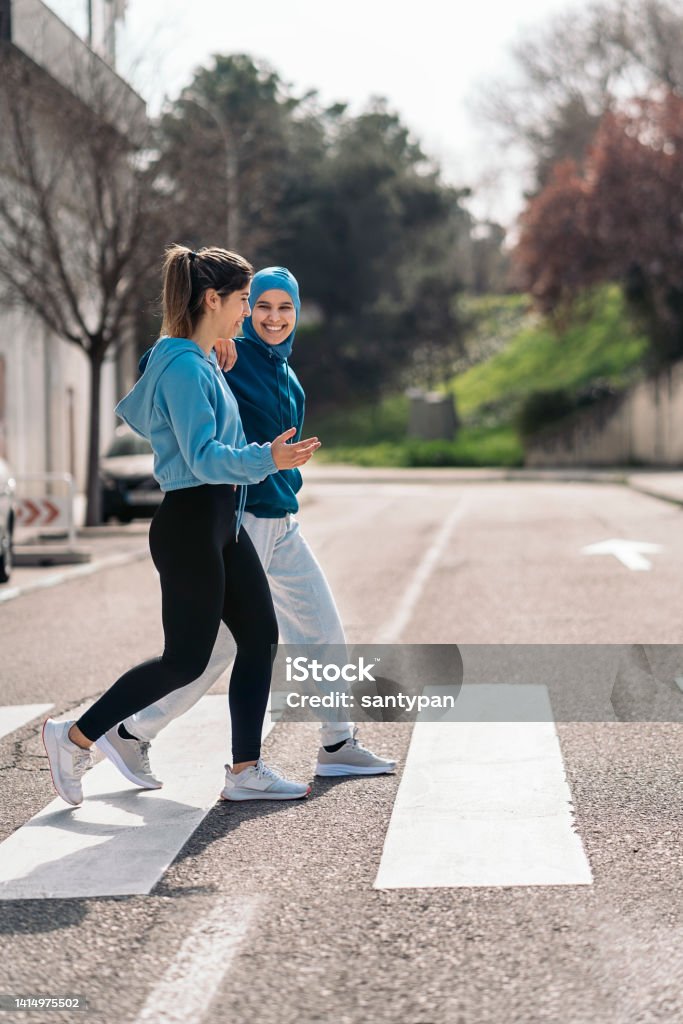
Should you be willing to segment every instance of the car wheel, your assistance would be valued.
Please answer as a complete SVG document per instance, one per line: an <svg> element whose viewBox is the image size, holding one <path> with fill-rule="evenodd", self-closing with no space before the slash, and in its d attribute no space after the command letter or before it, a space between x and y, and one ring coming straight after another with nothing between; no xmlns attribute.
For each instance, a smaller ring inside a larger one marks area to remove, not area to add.
<svg viewBox="0 0 683 1024"><path fill-rule="evenodd" d="M12 538L10 533L6 533L0 540L0 583L8 582L10 578L12 569Z"/></svg>

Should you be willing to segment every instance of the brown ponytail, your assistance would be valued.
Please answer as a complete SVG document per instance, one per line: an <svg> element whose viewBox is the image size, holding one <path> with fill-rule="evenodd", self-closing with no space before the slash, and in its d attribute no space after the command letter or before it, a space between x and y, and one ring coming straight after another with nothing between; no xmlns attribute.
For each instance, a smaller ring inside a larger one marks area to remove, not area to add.
<svg viewBox="0 0 683 1024"><path fill-rule="evenodd" d="M226 295L248 286L254 271L248 261L236 253L217 247L205 248L195 252L184 246L176 244L166 250L163 266L163 285L162 300L163 312L162 335L189 338L201 319L204 293L212 287L221 295Z"/></svg>

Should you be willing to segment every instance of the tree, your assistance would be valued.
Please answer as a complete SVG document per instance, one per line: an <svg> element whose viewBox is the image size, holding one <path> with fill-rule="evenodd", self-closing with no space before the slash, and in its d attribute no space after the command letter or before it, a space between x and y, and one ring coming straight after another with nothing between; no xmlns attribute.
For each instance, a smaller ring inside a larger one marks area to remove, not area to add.
<svg viewBox="0 0 683 1024"><path fill-rule="evenodd" d="M452 355L462 351L462 337L454 300L461 286L460 240L470 224L460 203L466 192L447 187L440 179L439 169L429 161L398 116L389 110L385 100L375 99L363 114L350 118L342 108L324 111L323 150L308 163L309 177L305 195L293 179L282 200L297 229L284 238L280 251L305 282L305 294L316 301L324 314L324 327L301 338L296 361L304 380L326 383L312 390L314 401L334 404L373 397L400 381L414 367L416 352L427 376L435 372L437 348ZM439 311L429 305L431 296L441 304Z"/></svg>
<svg viewBox="0 0 683 1024"><path fill-rule="evenodd" d="M215 244L243 252L254 262L261 263L278 235L283 172L288 158L287 136L292 113L299 102L288 94L276 71L246 55L214 55L212 67L198 69L191 83L162 116L159 133L159 174L168 179L168 212L171 231L168 242L181 238L193 245Z"/></svg>
<svg viewBox="0 0 683 1024"><path fill-rule="evenodd" d="M295 97L272 69L243 55L215 56L211 67L198 70L192 83L161 120L159 170L167 184L172 235L194 245L226 242L231 173L241 209L240 248L255 265L286 263L299 278L305 300L318 306L324 323L315 330L300 329L297 344L297 369L311 388L311 403L374 395L405 372L421 336L422 280L442 279L441 294L455 295L459 285L457 241L469 226L460 203L463 194L442 184L437 167L431 164L398 116L377 99L359 117L350 116L342 103L324 107L314 92ZM430 327L430 346L459 346L461 339L452 302L448 302L448 329ZM229 149L234 150L232 170L225 159Z"/></svg>
<svg viewBox="0 0 683 1024"><path fill-rule="evenodd" d="M596 0L587 7L575 7L554 15L537 30L529 32L512 49L514 73L485 85L476 104L479 115L492 127L503 143L526 153L531 168L532 192L541 189L548 181L555 163L564 159L581 160L605 112L617 108L626 96L647 95L662 85L675 93L683 93L683 6L680 0Z"/></svg>
<svg viewBox="0 0 683 1024"><path fill-rule="evenodd" d="M79 68L77 88L69 91L16 52L8 49L3 54L3 85L1 90L3 175L0 179L0 283L4 300L33 312L54 335L81 348L90 366L90 406L87 469L87 525L95 525L100 518L98 475L101 371L105 358L122 344L132 323L138 278L148 258L145 244L151 206L150 180L140 156L147 138L144 107L138 97L91 53Z"/></svg>
<svg viewBox="0 0 683 1024"><path fill-rule="evenodd" d="M633 100L622 109L605 115L588 154L581 166L569 160L558 166L547 186L530 202L521 220L522 229L516 259L523 280L543 309L558 312L583 290L601 282L620 280L632 306L644 320L651 342L652 362L662 366L683 355L683 98L669 91L657 99Z"/></svg>

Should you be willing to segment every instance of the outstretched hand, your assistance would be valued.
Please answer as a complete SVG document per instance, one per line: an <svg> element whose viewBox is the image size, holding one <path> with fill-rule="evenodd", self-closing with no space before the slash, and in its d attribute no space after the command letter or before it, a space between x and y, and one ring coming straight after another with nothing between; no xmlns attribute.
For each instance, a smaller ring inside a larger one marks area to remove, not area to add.
<svg viewBox="0 0 683 1024"><path fill-rule="evenodd" d="M278 469L288 469L304 465L311 457L321 444L317 437L310 438L291 444L286 442L296 434L296 428L292 427L285 431L273 440L271 444L271 454Z"/></svg>

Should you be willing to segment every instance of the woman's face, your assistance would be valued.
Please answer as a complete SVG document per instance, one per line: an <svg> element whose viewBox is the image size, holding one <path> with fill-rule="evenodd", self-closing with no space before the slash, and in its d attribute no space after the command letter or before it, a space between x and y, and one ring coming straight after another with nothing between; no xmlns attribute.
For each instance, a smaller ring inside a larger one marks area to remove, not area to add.
<svg viewBox="0 0 683 1024"><path fill-rule="evenodd" d="M243 288L224 296L217 296L219 302L214 311L215 320L214 327L218 336L224 338L232 338L240 333L243 321L250 314L249 297L249 283Z"/></svg>
<svg viewBox="0 0 683 1024"><path fill-rule="evenodd" d="M284 341L292 332L296 325L296 310L293 302L286 290L272 289L262 293L255 303L251 314L253 327L259 338L271 345L276 345Z"/></svg>

